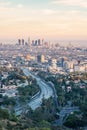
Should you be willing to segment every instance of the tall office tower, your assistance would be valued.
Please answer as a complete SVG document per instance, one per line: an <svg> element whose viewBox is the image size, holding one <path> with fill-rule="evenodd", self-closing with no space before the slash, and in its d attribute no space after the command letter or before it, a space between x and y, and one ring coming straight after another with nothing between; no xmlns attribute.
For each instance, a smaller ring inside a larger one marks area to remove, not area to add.
<svg viewBox="0 0 87 130"><path fill-rule="evenodd" d="M38 46L42 45L41 44L41 40L39 38L38 40Z"/></svg>
<svg viewBox="0 0 87 130"><path fill-rule="evenodd" d="M28 46L31 46L30 36L28 39Z"/></svg>
<svg viewBox="0 0 87 130"><path fill-rule="evenodd" d="M61 63L61 67L63 67L65 59L63 57L60 59Z"/></svg>
<svg viewBox="0 0 87 130"><path fill-rule="evenodd" d="M45 56L43 55L38 55L37 58L37 62L42 63L46 62L45 61Z"/></svg>
<svg viewBox="0 0 87 130"><path fill-rule="evenodd" d="M32 45L34 46L35 45L35 41L33 39L32 41Z"/></svg>
<svg viewBox="0 0 87 130"><path fill-rule="evenodd" d="M36 39L35 41L35 46L39 45L38 44L38 41Z"/></svg>
<svg viewBox="0 0 87 130"><path fill-rule="evenodd" d="M18 39L18 45L21 45L21 41L22 40Z"/></svg>
<svg viewBox="0 0 87 130"><path fill-rule="evenodd" d="M42 46L44 46L44 39L42 39Z"/></svg>
<svg viewBox="0 0 87 130"><path fill-rule="evenodd" d="M22 45L26 44L25 43L23 38L22 41Z"/></svg>

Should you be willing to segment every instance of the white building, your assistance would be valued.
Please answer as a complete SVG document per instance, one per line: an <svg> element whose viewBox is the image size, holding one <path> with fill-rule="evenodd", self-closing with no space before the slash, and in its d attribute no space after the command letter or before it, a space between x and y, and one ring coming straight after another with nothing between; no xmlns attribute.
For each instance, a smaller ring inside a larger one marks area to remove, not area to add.
<svg viewBox="0 0 87 130"><path fill-rule="evenodd" d="M51 62L51 64L52 68L56 69L57 67L57 60L56 59L52 59Z"/></svg>
<svg viewBox="0 0 87 130"><path fill-rule="evenodd" d="M87 72L87 63L83 63L81 64L76 64L74 65L74 69L75 73L77 71L83 72Z"/></svg>

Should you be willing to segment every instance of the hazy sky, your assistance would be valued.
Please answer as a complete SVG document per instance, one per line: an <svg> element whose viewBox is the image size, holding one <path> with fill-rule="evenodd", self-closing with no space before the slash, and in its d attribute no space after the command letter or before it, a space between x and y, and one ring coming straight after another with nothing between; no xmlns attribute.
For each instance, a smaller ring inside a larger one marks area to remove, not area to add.
<svg viewBox="0 0 87 130"><path fill-rule="evenodd" d="M66 39L67 40L87 40L87 0L0 0L0 39L15 39L19 37L23 37L25 38L29 36L33 38L34 37L38 37L55 40L55 39L62 40Z"/></svg>

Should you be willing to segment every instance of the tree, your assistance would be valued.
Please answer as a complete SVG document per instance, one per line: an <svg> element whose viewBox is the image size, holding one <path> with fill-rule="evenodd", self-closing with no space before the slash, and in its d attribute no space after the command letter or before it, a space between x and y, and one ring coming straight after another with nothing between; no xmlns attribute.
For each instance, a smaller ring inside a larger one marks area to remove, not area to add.
<svg viewBox="0 0 87 130"><path fill-rule="evenodd" d="M5 109L0 109L0 118L3 119L9 119L9 114L7 110Z"/></svg>
<svg viewBox="0 0 87 130"><path fill-rule="evenodd" d="M83 127L84 126L84 122L76 115L74 114L70 114L64 123L65 126L71 128L75 129L76 128Z"/></svg>

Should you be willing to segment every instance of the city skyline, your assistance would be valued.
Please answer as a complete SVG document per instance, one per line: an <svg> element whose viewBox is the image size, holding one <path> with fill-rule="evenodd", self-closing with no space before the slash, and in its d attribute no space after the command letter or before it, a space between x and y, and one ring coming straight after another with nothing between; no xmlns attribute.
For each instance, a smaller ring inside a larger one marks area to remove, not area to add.
<svg viewBox="0 0 87 130"><path fill-rule="evenodd" d="M22 37L27 38L28 36L32 36L30 37L34 38L38 37L45 38L48 40L71 40L71 41L76 40L87 40L87 1L85 0L43 0L45 1L37 0L0 0L0 42L1 40L3 41L6 39L12 39L10 40L16 39Z"/></svg>

